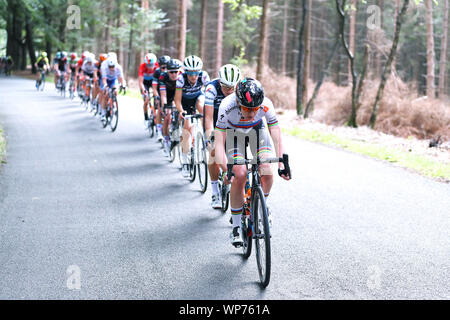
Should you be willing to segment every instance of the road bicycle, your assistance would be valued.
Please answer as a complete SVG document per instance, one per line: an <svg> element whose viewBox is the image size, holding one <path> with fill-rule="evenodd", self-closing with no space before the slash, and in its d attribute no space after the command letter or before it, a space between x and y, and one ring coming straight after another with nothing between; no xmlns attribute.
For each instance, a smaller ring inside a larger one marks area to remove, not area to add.
<svg viewBox="0 0 450 320"><path fill-rule="evenodd" d="M188 164L189 178L190 182L194 182L197 172L201 192L204 193L206 192L208 184L208 176L207 149L204 135L200 120L204 116L200 114L195 114L193 115L185 115L184 117L185 121L190 120L192 125L192 140L188 157L187 166Z"/></svg>
<svg viewBox="0 0 450 320"><path fill-rule="evenodd" d="M149 99L148 111L149 111L147 123L147 129L149 132L149 138L153 138L156 132L156 117L155 102L156 102L153 96L152 91L148 91L147 95Z"/></svg>
<svg viewBox="0 0 450 320"><path fill-rule="evenodd" d="M224 173L220 167L218 183L218 188L221 195L221 209L223 213L226 213L229 207L230 197L230 186L224 183Z"/></svg>
<svg viewBox="0 0 450 320"><path fill-rule="evenodd" d="M107 103L106 114L104 119L102 119L104 129L109 123L112 132L114 132L117 128L119 116L119 107L117 99L116 88L117 87L111 87L113 88L108 88L108 98ZM126 92L126 88L121 86L119 92L125 94Z"/></svg>
<svg viewBox="0 0 450 320"><path fill-rule="evenodd" d="M82 100L82 104L84 104L86 110L88 110L90 105L92 101L92 93L93 83L93 79L89 77L85 79L85 86ZM92 108L91 106L91 110L92 112Z"/></svg>
<svg viewBox="0 0 450 320"><path fill-rule="evenodd" d="M43 68L39 70L40 74L40 78L37 82L37 86L36 87L37 91L43 91L45 87L45 84L46 72L44 68Z"/></svg>
<svg viewBox="0 0 450 320"><path fill-rule="evenodd" d="M69 96L72 101L74 98L74 75L72 72L71 75L69 85Z"/></svg>
<svg viewBox="0 0 450 320"><path fill-rule="evenodd" d="M63 96L65 99L66 93L66 83L65 76L64 72L61 72L58 78L57 87L57 88L60 92L61 96Z"/></svg>
<svg viewBox="0 0 450 320"><path fill-rule="evenodd" d="M288 158L288 154L283 154L282 158L270 158L260 159L258 156L255 163L254 159L250 160L246 159L240 160L236 160L231 164L227 164L228 171L227 177L230 181L233 175L232 171L233 165L246 165L247 169L247 182L245 188L245 200L243 209L242 220L243 255L245 259L250 257L252 249L252 239L255 243L256 258L259 276L262 287L266 288L270 281L271 269L271 245L270 241L271 237L268 210L261 184L260 165L266 163L274 163L283 162L285 170L279 170L279 174L285 173L291 176ZM250 163L252 168L247 168ZM252 178L250 185L250 176Z"/></svg>

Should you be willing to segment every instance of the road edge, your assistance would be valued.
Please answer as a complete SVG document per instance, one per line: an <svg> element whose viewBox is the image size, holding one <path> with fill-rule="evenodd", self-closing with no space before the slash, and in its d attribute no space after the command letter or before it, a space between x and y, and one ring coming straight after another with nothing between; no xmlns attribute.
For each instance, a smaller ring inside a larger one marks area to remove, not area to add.
<svg viewBox="0 0 450 320"><path fill-rule="evenodd" d="M2 127L0 123L0 171L3 164L4 165L6 162L6 139L3 128Z"/></svg>
<svg viewBox="0 0 450 320"><path fill-rule="evenodd" d="M439 182L450 183L450 165L436 161L425 156L386 147L379 144L363 142L341 137L341 136L327 132L321 132L317 130L306 129L297 127L297 128L282 129L282 132L291 136L304 140L329 146L335 147L339 149L362 155L391 164L432 179Z"/></svg>

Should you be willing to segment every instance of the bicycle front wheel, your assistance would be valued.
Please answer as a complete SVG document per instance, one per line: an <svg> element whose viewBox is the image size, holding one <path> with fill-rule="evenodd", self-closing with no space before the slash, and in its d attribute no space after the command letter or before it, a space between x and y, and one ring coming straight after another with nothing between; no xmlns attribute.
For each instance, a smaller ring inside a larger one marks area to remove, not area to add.
<svg viewBox="0 0 450 320"><path fill-rule="evenodd" d="M205 193L207 189L208 183L208 166L207 159L206 146L203 135L199 135L197 142L196 151L197 149L197 164L198 178L202 194L203 193Z"/></svg>
<svg viewBox="0 0 450 320"><path fill-rule="evenodd" d="M263 192L260 186L254 190L252 205L252 212L254 228L254 234L257 264L259 273L260 281L263 288L267 287L270 281L271 267L271 256L270 233L267 208Z"/></svg>
<svg viewBox="0 0 450 320"><path fill-rule="evenodd" d="M111 113L110 124L111 130L113 133L116 129L118 124L118 115L119 117L118 108L118 103L116 99L113 99L113 102L111 108Z"/></svg>

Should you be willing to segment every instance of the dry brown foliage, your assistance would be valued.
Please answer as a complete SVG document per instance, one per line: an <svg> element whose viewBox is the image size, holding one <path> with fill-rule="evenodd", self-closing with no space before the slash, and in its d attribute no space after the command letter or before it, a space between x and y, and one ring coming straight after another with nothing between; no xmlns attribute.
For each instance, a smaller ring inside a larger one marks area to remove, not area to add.
<svg viewBox="0 0 450 320"><path fill-rule="evenodd" d="M386 84L383 97L379 104L379 108L375 130L385 133L406 138L412 136L421 139L431 139L440 136L442 142L450 141L450 100L432 99L419 96L413 85L408 85L393 73L389 78ZM314 104L314 111L311 117L315 120L331 125L340 126L344 125L350 116L351 108L351 86L341 87L330 81L324 81ZM277 108L296 109L296 80L292 78L278 74L267 68L265 72L263 83L267 95L272 100ZM360 100L360 107L357 114L357 126L367 126L368 124L380 81L381 80L366 80ZM254 68L246 67L242 69L245 76L255 76ZM316 84L309 80L309 98L311 97Z"/></svg>

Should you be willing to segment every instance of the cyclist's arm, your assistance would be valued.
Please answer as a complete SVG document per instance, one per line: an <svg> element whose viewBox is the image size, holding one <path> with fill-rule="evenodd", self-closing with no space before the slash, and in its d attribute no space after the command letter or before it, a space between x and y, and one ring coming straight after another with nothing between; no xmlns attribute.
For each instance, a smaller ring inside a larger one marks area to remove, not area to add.
<svg viewBox="0 0 450 320"><path fill-rule="evenodd" d="M152 85L153 95L154 97L158 97L159 95L157 89L157 81L155 84L156 79L154 77L153 80Z"/></svg>
<svg viewBox="0 0 450 320"><path fill-rule="evenodd" d="M160 84L160 91L161 101L161 105L163 106L167 104L167 97L166 86L164 84Z"/></svg>
<svg viewBox="0 0 450 320"><path fill-rule="evenodd" d="M206 88L205 99L204 111L205 115L205 128L207 139L210 135L214 128L213 120L214 114L214 101L217 95L217 93L214 86L209 84Z"/></svg>
<svg viewBox="0 0 450 320"><path fill-rule="evenodd" d="M144 79L143 76L140 75L139 78L139 87L141 92L144 92L145 90L143 83Z"/></svg>
<svg viewBox="0 0 450 320"><path fill-rule="evenodd" d="M182 98L182 88L177 88L175 94L175 99L174 97L176 107L180 114L184 113L183 112L182 103L181 104Z"/></svg>
<svg viewBox="0 0 450 320"><path fill-rule="evenodd" d="M222 129L216 127L216 129L214 132L214 136L215 158L215 163L219 165L223 172L227 172L227 161L225 151L226 131Z"/></svg>

